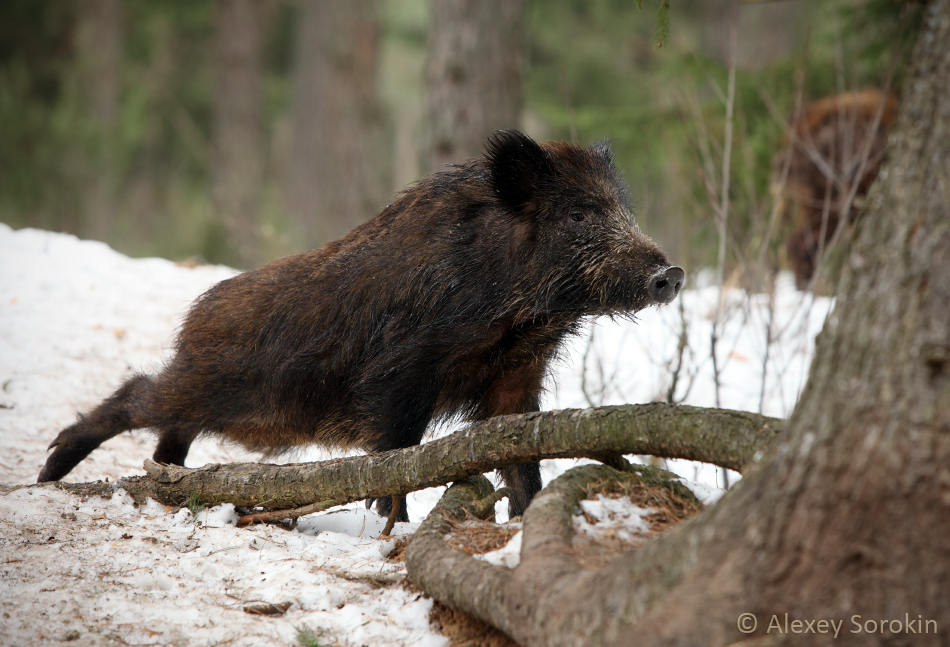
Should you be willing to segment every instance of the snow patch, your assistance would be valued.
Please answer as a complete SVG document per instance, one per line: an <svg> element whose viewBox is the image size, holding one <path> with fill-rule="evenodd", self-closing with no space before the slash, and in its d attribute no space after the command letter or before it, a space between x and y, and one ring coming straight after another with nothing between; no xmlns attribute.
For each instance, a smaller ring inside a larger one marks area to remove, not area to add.
<svg viewBox="0 0 950 647"><path fill-rule="evenodd" d="M475 558L489 563L495 565L510 568L515 568L520 562L520 555L522 543L522 533L520 530L501 548L485 553L473 555Z"/></svg>
<svg viewBox="0 0 950 647"><path fill-rule="evenodd" d="M268 525L237 529L234 507L223 505L193 515L189 509L172 510L152 500L139 508L121 491L110 499L80 499L50 487L0 493L0 643L17 647L48 644L97 645L106 637L133 645L295 644L298 627L319 628L341 645L444 645L447 640L428 628L431 601L400 587L377 588L339 574L400 574L403 565L386 561L394 542L376 540L385 522L359 503L303 518L292 532ZM184 267L163 259L129 259L101 243L34 229L13 230L0 222L0 484L32 483L46 459L48 443L81 412L91 409L134 373L156 371L168 357L180 319L197 296L237 271L219 266ZM598 320L569 343L549 382L544 409L653 401L672 390L675 400L706 407L717 403L708 339L720 296L716 287L685 291L671 306L639 312L635 322ZM786 416L803 385L813 351L813 342L832 301L797 292L791 276L780 277L772 297L728 290L722 295L726 313L717 350L720 406ZM143 474L142 461L154 451L154 439L145 431L113 437L74 469L67 480L79 482ZM722 470L686 461L666 462L704 502L722 494ZM256 454L212 440L199 440L189 453L187 466L260 460ZM629 532L641 527L643 512L592 499L590 514ZM408 496L409 524L397 524L393 534L411 534L445 489L431 488ZM520 533L502 549L480 558L513 568L520 554ZM675 390L671 381L682 320L686 321L688 346ZM291 602L281 617L248 615L244 605ZM542 473L545 483L574 466L591 460L543 461ZM308 450L286 457L287 462L329 458L327 451ZM499 502L498 519L507 519L507 502Z"/></svg>
<svg viewBox="0 0 950 647"><path fill-rule="evenodd" d="M580 500L580 506L584 513L573 516L575 527L579 532L594 534L609 532L624 542L630 542L650 529L650 524L644 517L654 511L649 508L644 508L635 504L628 498L613 498L598 494L591 498ZM597 521L592 522L588 520L588 515Z"/></svg>

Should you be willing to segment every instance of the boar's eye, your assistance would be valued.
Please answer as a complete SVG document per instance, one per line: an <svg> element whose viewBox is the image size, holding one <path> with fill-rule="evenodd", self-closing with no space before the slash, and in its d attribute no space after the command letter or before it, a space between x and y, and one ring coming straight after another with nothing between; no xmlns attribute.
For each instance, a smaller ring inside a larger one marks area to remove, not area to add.
<svg viewBox="0 0 950 647"><path fill-rule="evenodd" d="M575 222L583 222L585 219L585 214L579 211L575 211L570 214L571 220Z"/></svg>

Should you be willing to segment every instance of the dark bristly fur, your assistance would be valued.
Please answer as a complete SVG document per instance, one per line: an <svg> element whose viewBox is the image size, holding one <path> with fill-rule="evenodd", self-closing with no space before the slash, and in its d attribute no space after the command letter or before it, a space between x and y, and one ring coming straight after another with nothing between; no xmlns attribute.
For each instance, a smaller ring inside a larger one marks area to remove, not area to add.
<svg viewBox="0 0 950 647"><path fill-rule="evenodd" d="M148 427L159 435L155 461L182 465L193 440L200 434L217 435L269 454L309 443L381 451L419 444L430 421L458 416L470 420L538 410L543 377L560 344L587 316L630 313L675 298L684 276L633 223L626 194L606 143L584 148L561 142L538 144L517 131L499 131L488 142L486 156L423 179L372 220L322 248L283 259L217 284L197 300L185 319L170 363L157 376L134 375L114 395L58 435L38 481L58 480L105 440L130 429ZM521 514L541 484L537 463L508 467L502 475L513 491L511 514Z"/></svg>

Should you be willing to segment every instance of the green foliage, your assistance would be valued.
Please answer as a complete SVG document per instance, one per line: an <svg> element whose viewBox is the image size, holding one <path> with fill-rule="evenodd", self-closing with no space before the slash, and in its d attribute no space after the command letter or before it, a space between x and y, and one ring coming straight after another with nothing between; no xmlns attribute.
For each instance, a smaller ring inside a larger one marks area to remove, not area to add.
<svg viewBox="0 0 950 647"><path fill-rule="evenodd" d="M296 637L297 643L300 647L320 647L320 643L317 635L311 628L304 626L296 627L297 633Z"/></svg>
<svg viewBox="0 0 950 647"><path fill-rule="evenodd" d="M655 43L656 49L661 49L669 34L670 26L670 15L669 17L670 4L669 0L660 0L657 12L657 19Z"/></svg>
<svg viewBox="0 0 950 647"><path fill-rule="evenodd" d="M208 0L129 0L121 3L124 29L119 70L119 100L115 126L105 129L90 110L89 79L83 76L75 34L83 4L62 0L10 0L0 4L0 220L15 226L37 226L101 238L127 253L227 262L234 258L223 224L213 219L210 199L213 80L212 67L213 3ZM535 137L589 140L609 138L635 198L640 224L689 270L712 262L715 238L708 183L721 174L726 78L724 4L718 0L655 0L656 17L642 10L642 0L531 0L528 5L525 127ZM741 4L740 45L755 43L774 53L771 41L788 32L796 45L776 55L749 55L740 61L737 79L730 198L731 264L757 245L772 201L769 187L775 155L784 147L784 124L801 94L804 101L870 85L899 84L908 47L916 34L920 11L916 4L889 0L797 0L794 20L780 30L749 18L762 10L755 3ZM281 190L287 154L297 3L283 1L272 4L265 50L264 112L269 143L261 224L270 235L268 253L275 256L291 248ZM403 137L413 148L425 128L424 80L429 4L424 0L381 0L380 92ZM394 162L399 186L419 177L403 152Z"/></svg>
<svg viewBox="0 0 950 647"><path fill-rule="evenodd" d="M190 510L193 516L196 516L208 506L201 503L200 496L194 491L189 497L186 503L186 507Z"/></svg>

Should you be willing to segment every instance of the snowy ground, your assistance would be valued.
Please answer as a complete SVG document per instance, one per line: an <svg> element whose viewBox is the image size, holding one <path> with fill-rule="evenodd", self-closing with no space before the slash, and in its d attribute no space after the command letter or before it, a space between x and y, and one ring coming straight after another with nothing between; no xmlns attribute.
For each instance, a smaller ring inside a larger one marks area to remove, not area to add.
<svg viewBox="0 0 950 647"><path fill-rule="evenodd" d="M296 645L298 628L310 628L324 645L442 645L446 640L428 627L429 602L401 587L379 587L352 579L354 575L399 573L402 565L385 560L392 543L375 539L383 522L357 505L304 519L293 533L271 527L235 529L233 510L217 509L195 520L188 510L169 510L157 505L137 509L121 497L85 501L45 487L0 494L0 645L31 646L68 642L72 645ZM155 370L167 356L179 318L198 294L235 271L225 267L184 267L162 259L130 259L99 243L37 230L14 231L0 223L0 484L32 483L45 460L47 445L61 429L112 391L132 371ZM718 405L787 416L804 382L817 334L831 303L795 291L790 277L779 277L773 298L727 290L721 303L717 287L686 291L673 306L641 313L636 322L599 322L589 335L574 340L558 365L544 407L560 408L664 399L670 390L674 366L681 365L673 400L705 406L717 405L716 371L710 357L710 340L718 312ZM141 432L113 438L78 466L66 480L87 481L143 473L142 462L155 447L149 434ZM200 440L189 453L188 466L258 459L238 448ZM723 481L720 469L674 460L669 467L694 482L701 497L714 498ZM439 498L440 488L410 496L409 517L417 523ZM292 604L282 617L250 615L243 608L259 602ZM547 481L577 461L546 461L542 470ZM287 460L319 460L320 452L308 452ZM682 353L676 352L685 321L687 342ZM411 533L416 523L397 526L397 532Z"/></svg>

